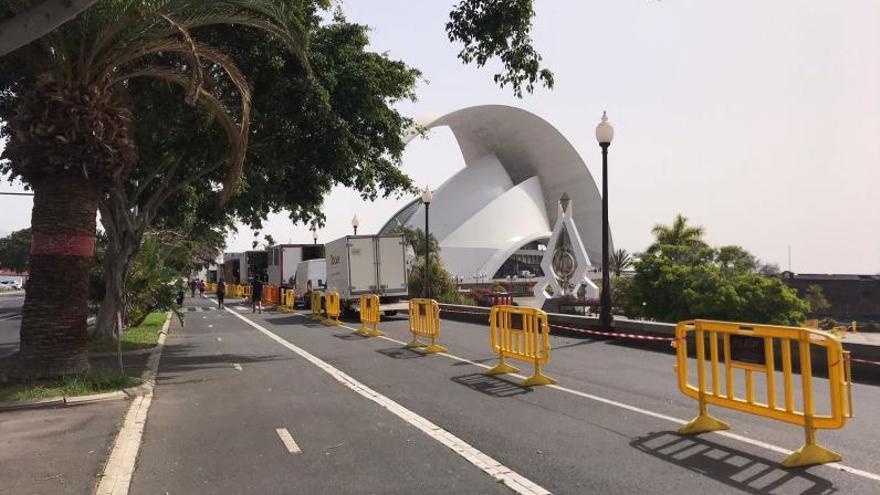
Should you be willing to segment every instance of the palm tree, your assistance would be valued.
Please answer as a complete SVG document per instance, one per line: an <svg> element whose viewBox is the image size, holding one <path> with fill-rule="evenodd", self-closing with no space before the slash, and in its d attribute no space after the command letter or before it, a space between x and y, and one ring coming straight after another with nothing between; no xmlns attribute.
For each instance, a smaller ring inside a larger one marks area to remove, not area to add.
<svg viewBox="0 0 880 495"><path fill-rule="evenodd" d="M631 254L623 248L619 248L611 253L611 258L610 260L612 273L617 277L621 276L622 272L629 268L633 265L633 258Z"/></svg>
<svg viewBox="0 0 880 495"><path fill-rule="evenodd" d="M284 2L219 0L104 0L57 30L11 54L22 66L16 116L8 124L9 141L5 153L11 172L34 190L32 221L33 238L29 285L22 313L19 372L22 377L58 376L88 370L86 328L89 269L95 241L96 217L99 201L119 190L137 161L131 98L134 78L150 78L183 89L188 103L218 123L229 139L231 158L221 197L224 201L234 194L244 162L250 118L250 93L244 77L232 61L218 50L194 40L192 30L199 27L236 24L269 32L301 54L299 39L286 28Z"/></svg>
<svg viewBox="0 0 880 495"><path fill-rule="evenodd" d="M688 225L688 218L680 214L677 214L672 225L668 226L660 224L655 225L652 230L652 233L655 237L655 241L646 251L650 253L657 253L664 245L696 248L706 246L706 243L703 241L704 231L703 227Z"/></svg>

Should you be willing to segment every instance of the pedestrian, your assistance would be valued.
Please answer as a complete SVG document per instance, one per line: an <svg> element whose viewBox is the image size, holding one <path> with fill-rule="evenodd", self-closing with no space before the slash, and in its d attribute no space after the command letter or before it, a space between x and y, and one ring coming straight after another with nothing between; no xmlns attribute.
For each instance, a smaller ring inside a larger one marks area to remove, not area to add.
<svg viewBox="0 0 880 495"><path fill-rule="evenodd" d="M221 278L217 285L216 293L219 307L220 309L224 309L225 287L225 283Z"/></svg>
<svg viewBox="0 0 880 495"><path fill-rule="evenodd" d="M184 301L185 295L183 288L179 288L178 290L176 299L178 306L182 306Z"/></svg>
<svg viewBox="0 0 880 495"><path fill-rule="evenodd" d="M191 279L189 283L189 285L191 292L191 297L195 298L196 287L197 289L197 283L196 279Z"/></svg>
<svg viewBox="0 0 880 495"><path fill-rule="evenodd" d="M261 280L260 280L259 276L253 276L251 283L251 293L252 313L259 312L257 313L262 313L262 300L261 302L263 285Z"/></svg>
<svg viewBox="0 0 880 495"><path fill-rule="evenodd" d="M199 287L198 285L200 296L203 297L204 297L205 285L204 279L199 281Z"/></svg>

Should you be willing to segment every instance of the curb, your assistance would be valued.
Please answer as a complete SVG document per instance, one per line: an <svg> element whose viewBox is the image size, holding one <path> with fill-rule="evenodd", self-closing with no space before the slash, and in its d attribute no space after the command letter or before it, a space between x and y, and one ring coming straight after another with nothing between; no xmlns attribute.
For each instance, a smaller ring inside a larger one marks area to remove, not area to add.
<svg viewBox="0 0 880 495"><path fill-rule="evenodd" d="M155 379L161 354L170 325L172 316L171 312L167 312L165 322L161 330L156 346L152 348L125 354L137 353L142 354L149 352L146 368L141 376L142 384L137 386L101 393L79 396L60 396L41 399L35 399L19 401L0 402L0 413L7 411L43 409L76 406L114 400L126 400L151 393L155 385Z"/></svg>

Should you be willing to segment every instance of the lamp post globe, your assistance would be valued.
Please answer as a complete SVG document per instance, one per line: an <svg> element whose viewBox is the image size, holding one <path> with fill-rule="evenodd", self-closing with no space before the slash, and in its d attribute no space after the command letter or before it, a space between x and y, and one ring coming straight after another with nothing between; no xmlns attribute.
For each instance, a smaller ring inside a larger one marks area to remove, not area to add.
<svg viewBox="0 0 880 495"><path fill-rule="evenodd" d="M600 326L606 331L611 329L612 324L611 303L612 299L611 294L612 288L610 283L609 254L608 190L608 174L607 165L608 151L614 136L614 127L608 122L607 113L603 112L602 118L596 129L596 138L602 150L602 281L600 299Z"/></svg>
<svg viewBox="0 0 880 495"><path fill-rule="evenodd" d="M351 225L352 225L354 231L354 235L357 235L357 229L359 225L359 220L356 214L357 213L355 213L351 221Z"/></svg>
<svg viewBox="0 0 880 495"><path fill-rule="evenodd" d="M424 205L425 213L425 227L424 231L425 237L425 270L423 284L423 297L427 298L431 298L430 287L430 251L429 216L429 208L432 201L432 193L427 184L421 193L421 200Z"/></svg>
<svg viewBox="0 0 880 495"><path fill-rule="evenodd" d="M317 244L318 234L316 229L312 227L311 232L312 232L313 244Z"/></svg>

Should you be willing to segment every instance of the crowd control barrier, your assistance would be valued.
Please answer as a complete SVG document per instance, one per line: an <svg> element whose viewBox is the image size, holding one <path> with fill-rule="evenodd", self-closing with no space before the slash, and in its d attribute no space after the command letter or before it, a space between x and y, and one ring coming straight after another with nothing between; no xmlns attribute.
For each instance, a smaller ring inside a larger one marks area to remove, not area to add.
<svg viewBox="0 0 880 495"><path fill-rule="evenodd" d="M693 434L730 428L727 424L711 416L707 410L710 404L802 426L805 431L805 444L783 461L783 467L802 466L841 461L840 455L816 444L816 429L840 429L852 415L851 381L849 353L843 350L840 341L829 333L812 329L701 320L680 322L676 327L677 371L679 388L685 395L697 400L699 404L699 415L679 430L679 434ZM827 358L829 406L828 414L816 414L811 352L814 347L824 348ZM696 353L697 385L689 384L687 336L693 334ZM797 344L797 357L801 378L801 410L795 408L795 378L793 372L791 344ZM755 372L764 374L767 392L766 403L755 399L754 377ZM781 358L783 405L778 404L776 374L776 347ZM735 370L744 370L745 398L737 395L735 381ZM706 374L707 361L709 365L709 378Z"/></svg>
<svg viewBox="0 0 880 495"><path fill-rule="evenodd" d="M310 300L311 318L315 320L321 320L322 298L321 292L314 290L310 292Z"/></svg>
<svg viewBox="0 0 880 495"><path fill-rule="evenodd" d="M361 326L356 332L363 336L380 336L385 334L378 327L380 320L380 310L379 312L380 301L378 296L374 294L366 294L360 296L359 302L360 312Z"/></svg>
<svg viewBox="0 0 880 495"><path fill-rule="evenodd" d="M294 311L295 293L294 289L283 289L281 292L281 298L279 308L278 306L279 311L286 313L291 313Z"/></svg>
<svg viewBox="0 0 880 495"><path fill-rule="evenodd" d="M325 295L325 313L328 323L335 325L339 325L340 323L339 318L341 313L340 300L340 296L338 292L327 292Z"/></svg>
<svg viewBox="0 0 880 495"><path fill-rule="evenodd" d="M410 300L409 305L409 316L410 330L413 336L412 341L405 346L408 348L425 348L421 350L426 353L431 353L446 352L447 349L443 346L436 343L436 341L439 337L440 330L439 305L436 300L430 299L415 298ZM424 344L419 340L419 336L431 339L431 345Z"/></svg>
<svg viewBox="0 0 880 495"><path fill-rule="evenodd" d="M238 286L240 290L239 296L249 302L252 298L252 287L249 285L241 285L239 286Z"/></svg>
<svg viewBox="0 0 880 495"><path fill-rule="evenodd" d="M490 375L513 373L520 370L506 363L506 357L530 363L534 366L534 374L519 384L524 387L553 384L557 382L542 373L540 367L549 361L550 354L549 327L546 313L536 308L503 305L492 307L489 314L491 343L492 348L499 356L499 364L486 373ZM515 315L520 323L519 328L515 327Z"/></svg>

